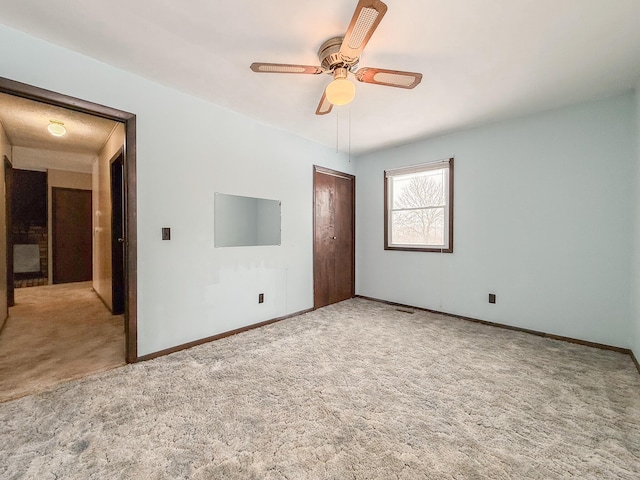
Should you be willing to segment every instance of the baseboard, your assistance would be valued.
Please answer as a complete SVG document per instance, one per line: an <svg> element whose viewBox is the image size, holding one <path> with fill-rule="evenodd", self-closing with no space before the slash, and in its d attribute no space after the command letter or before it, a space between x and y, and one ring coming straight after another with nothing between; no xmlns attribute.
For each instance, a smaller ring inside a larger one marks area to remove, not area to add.
<svg viewBox="0 0 640 480"><path fill-rule="evenodd" d="M283 320L301 315L313 311L313 307L290 314L261 322L225 332L198 340L183 344L156 352L141 356L136 358L135 362L140 362L149 360L173 353L207 343L227 337L247 331L275 323Z"/></svg>
<svg viewBox="0 0 640 480"><path fill-rule="evenodd" d="M640 373L640 364L633 351L631 350L630 349L629 353L639 373Z"/></svg>
<svg viewBox="0 0 640 480"><path fill-rule="evenodd" d="M430 309L403 304L360 295L356 295L356 297L390 305L395 306L433 313L446 315L451 317L499 328L526 333L543 337L600 349L613 351L624 354L630 354L636 365L640 374L640 367L631 350L627 348L618 347L604 344L557 335L535 330L488 321Z"/></svg>

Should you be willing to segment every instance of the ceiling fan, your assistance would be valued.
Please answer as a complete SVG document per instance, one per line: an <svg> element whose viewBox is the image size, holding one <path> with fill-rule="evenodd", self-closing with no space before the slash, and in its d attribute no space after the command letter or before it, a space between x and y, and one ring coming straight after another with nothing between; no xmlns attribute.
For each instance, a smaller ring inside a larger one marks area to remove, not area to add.
<svg viewBox="0 0 640 480"><path fill-rule="evenodd" d="M418 73L365 67L359 68L360 57L364 48L387 11L387 5L379 0L359 0L346 33L343 37L337 37L331 38L323 43L318 52L321 66L313 66L290 64L260 63L253 63L250 67L252 71L262 73L318 74L325 73L333 75L334 80L326 87L316 111L317 116L327 114L331 111L333 105L342 105L350 103L355 95L355 85L346 79L350 73L360 82L410 89L421 83L422 74Z"/></svg>

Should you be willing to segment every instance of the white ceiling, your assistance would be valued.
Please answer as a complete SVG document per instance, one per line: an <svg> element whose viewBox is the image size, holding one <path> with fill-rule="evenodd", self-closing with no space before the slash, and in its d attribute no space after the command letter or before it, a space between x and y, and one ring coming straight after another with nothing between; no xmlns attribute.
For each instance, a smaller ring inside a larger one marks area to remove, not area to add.
<svg viewBox="0 0 640 480"><path fill-rule="evenodd" d="M640 77L640 0L386 0L389 10L362 55L361 66L421 72L425 78L413 91L358 83L355 102L325 116L313 115L329 75L255 74L248 69L253 61L318 65L317 50L326 39L345 33L357 0L325 0L316 3L297 0L192 0L185 2L162 0L111 0L107 2L64 0L43 4L41 0L0 0L1 23L140 75L329 146L336 146L336 131L351 128L350 150L356 154L453 130L628 91ZM341 150L349 148L348 142L341 142Z"/></svg>
<svg viewBox="0 0 640 480"><path fill-rule="evenodd" d="M49 151L88 155L91 162L104 146L117 122L30 100L0 93L0 120L12 146ZM51 120L64 123L67 133L61 137L55 137L48 132L47 128Z"/></svg>

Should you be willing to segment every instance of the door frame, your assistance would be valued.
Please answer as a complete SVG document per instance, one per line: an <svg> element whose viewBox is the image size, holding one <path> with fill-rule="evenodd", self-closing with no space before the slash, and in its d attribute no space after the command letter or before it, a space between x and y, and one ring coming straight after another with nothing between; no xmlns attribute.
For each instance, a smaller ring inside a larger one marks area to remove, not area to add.
<svg viewBox="0 0 640 480"><path fill-rule="evenodd" d="M351 224L352 238L352 262L351 267L352 273L351 298L355 297L355 241L356 211L355 207L356 197L356 176L317 165L313 165L313 170L313 257L313 295L314 303L313 310L319 308L316 304L315 286L316 282L316 273L315 268L317 251L316 253L316 184L315 179L317 173L333 176L350 180L352 187L352 220Z"/></svg>
<svg viewBox="0 0 640 480"><path fill-rule="evenodd" d="M126 233L125 250L125 355L127 363L138 361L137 342L137 223L136 138L136 115L131 113L73 97L12 80L0 76L0 92L108 119L124 124L125 132L124 160L125 192L126 209L125 214L125 229Z"/></svg>

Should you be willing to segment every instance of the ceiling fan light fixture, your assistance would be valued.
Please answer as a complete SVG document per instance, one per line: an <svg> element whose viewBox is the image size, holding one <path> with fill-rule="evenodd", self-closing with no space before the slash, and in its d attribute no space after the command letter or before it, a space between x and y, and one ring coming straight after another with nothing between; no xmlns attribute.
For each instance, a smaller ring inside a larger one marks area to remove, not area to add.
<svg viewBox="0 0 640 480"><path fill-rule="evenodd" d="M60 137L66 134L66 128L64 127L64 123L59 121L54 120L50 120L50 123L47 128L50 133L55 136Z"/></svg>
<svg viewBox="0 0 640 480"><path fill-rule="evenodd" d="M333 80L326 88L316 109L315 115L325 115L331 112L333 105L347 105L355 98L355 85L346 78L350 72L359 82L406 89L412 89L422 82L422 73L366 67L360 69L360 59L363 51L387 11L387 5L381 0L358 0L355 10L345 34L330 38L322 43L318 51L319 66L255 62L250 65L250 69L255 72L273 73L310 74L318 75L322 73L333 74Z"/></svg>
<svg viewBox="0 0 640 480"><path fill-rule="evenodd" d="M334 73L334 80L327 86L325 91L326 99L333 105L346 105L353 101L356 90L355 85L346 78L347 74L347 68L337 68Z"/></svg>

